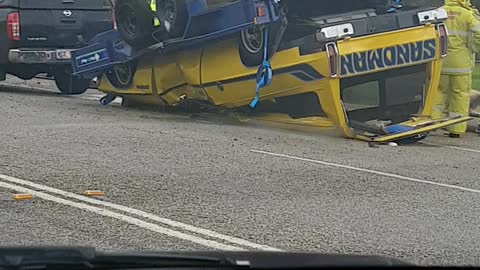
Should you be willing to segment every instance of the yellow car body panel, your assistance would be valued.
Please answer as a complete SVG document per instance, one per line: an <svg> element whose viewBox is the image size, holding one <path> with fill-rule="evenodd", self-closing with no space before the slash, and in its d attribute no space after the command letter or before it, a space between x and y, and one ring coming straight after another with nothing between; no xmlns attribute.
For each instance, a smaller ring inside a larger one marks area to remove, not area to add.
<svg viewBox="0 0 480 270"><path fill-rule="evenodd" d="M301 125L310 127L329 128L335 127L347 137L382 143L427 132L460 122L467 121L468 117L457 119L447 119L441 122L429 123L434 98L437 92L442 62L440 51L440 44L435 25L427 25L417 27L337 41L338 55L338 76L330 76L329 61L325 48L302 56L298 47L277 51L270 60L274 76L270 85L260 90L260 101L268 100L273 101L279 98L290 97L306 93L313 93L318 99L320 107L326 115L320 116L308 116L294 119L285 114L267 113L257 117L260 121L275 122L295 126ZM123 95L136 95L149 94L161 97L165 104L173 106L186 99L201 100L213 105L232 109L247 106L254 97L255 93L257 67L246 67L242 62L239 53L239 39L234 38L217 42L204 48L199 48L168 55L160 55L139 61L134 83L127 89L117 89L103 79L99 87L100 91ZM374 135L358 131L351 127L341 95L341 85L342 81L367 75L422 64L427 64L427 73L423 101L419 111L414 113L423 116L414 120L410 119L399 124L410 125L418 125L424 123L423 127L399 134L383 135ZM384 57L375 60L371 57ZM413 53L406 54L403 49ZM143 88L148 85L148 92Z"/></svg>
<svg viewBox="0 0 480 270"><path fill-rule="evenodd" d="M121 88L117 88L110 83L106 75L103 75L100 79L98 90L107 93L114 93L120 95L150 95L154 94L156 89L153 84L152 75L152 71L153 59L147 58L142 58L139 62L136 69L135 76L133 77L133 81L130 87L125 89Z"/></svg>
<svg viewBox="0 0 480 270"><path fill-rule="evenodd" d="M353 39L346 39L338 42L338 48L340 55L346 55L374 50L393 47L404 44L410 45L419 41L432 40L436 43L432 44L433 45L439 46L435 28L432 24L428 26L423 26L379 34L376 34ZM374 70L358 71L353 74L341 75L342 78L353 76L357 76L389 69L385 64L385 68L379 68L377 65ZM422 61L411 61L408 64L405 60L401 65L399 59L396 59L398 63L389 68L398 68L411 65L417 65L423 62L430 62L432 58ZM440 59L439 50L436 50L436 55L432 55L436 59Z"/></svg>
<svg viewBox="0 0 480 270"><path fill-rule="evenodd" d="M221 42L217 45L206 48L204 54L205 59L202 62L202 82L206 91L216 106L237 107L248 105L255 93L257 67L249 68L242 64L238 51L238 41L234 39ZM277 52L272 58L270 62L274 73L274 78L270 86L261 89L260 94L261 98L270 98L297 93L309 92L323 87L315 85L315 83L326 84L318 80L313 83L306 83L289 75L288 71L293 67L305 64L312 66L316 73L318 73L319 79L324 77L320 72L325 73L328 68L326 64L326 55L321 53L304 56L299 56L298 48L293 48L288 50Z"/></svg>

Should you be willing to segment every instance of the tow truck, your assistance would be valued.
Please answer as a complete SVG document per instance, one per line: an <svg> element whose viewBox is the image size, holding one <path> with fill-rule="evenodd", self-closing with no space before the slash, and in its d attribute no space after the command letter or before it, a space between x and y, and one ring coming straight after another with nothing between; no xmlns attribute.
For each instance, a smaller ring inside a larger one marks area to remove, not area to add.
<svg viewBox="0 0 480 270"><path fill-rule="evenodd" d="M211 107L227 109L247 115L246 121L259 121L320 129L331 128L341 131L344 136L380 144L394 141L402 143L421 141L432 131L470 120L469 116L439 119L431 119L432 103L437 92L442 62L448 50L448 32L443 22L448 18L444 9L433 7L415 7L393 12L380 12L374 9L355 8L352 0L342 0L353 4L344 12L327 10L323 1L305 1L306 7L293 4L302 1L240 0L213 10L189 8L190 18L183 36L171 39L159 38L159 33L151 35L158 41L145 49L137 50L123 39L117 31L110 31L96 37L88 46L73 53L73 71L80 76L95 76L101 72L99 90L107 94L100 102L105 105L120 95L125 102L141 99L166 106L176 106L190 102L201 103ZM193 23L206 27L195 28ZM201 33L190 29L203 29Z"/></svg>

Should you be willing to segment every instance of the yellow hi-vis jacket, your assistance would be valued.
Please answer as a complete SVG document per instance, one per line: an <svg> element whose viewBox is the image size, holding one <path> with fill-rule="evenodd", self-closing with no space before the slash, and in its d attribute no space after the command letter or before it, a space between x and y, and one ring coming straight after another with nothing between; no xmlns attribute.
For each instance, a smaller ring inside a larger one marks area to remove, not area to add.
<svg viewBox="0 0 480 270"><path fill-rule="evenodd" d="M160 22L157 16L156 17L157 5L156 0L150 0L150 8L154 15L153 22L154 26L156 27L160 25Z"/></svg>
<svg viewBox="0 0 480 270"><path fill-rule="evenodd" d="M446 24L449 36L448 40L449 44L448 53L443 63L442 74L453 75L462 75L471 74L472 70L473 55L472 48L480 48L480 24L471 8L470 0L445 0L445 4L443 7L448 14L448 18Z"/></svg>

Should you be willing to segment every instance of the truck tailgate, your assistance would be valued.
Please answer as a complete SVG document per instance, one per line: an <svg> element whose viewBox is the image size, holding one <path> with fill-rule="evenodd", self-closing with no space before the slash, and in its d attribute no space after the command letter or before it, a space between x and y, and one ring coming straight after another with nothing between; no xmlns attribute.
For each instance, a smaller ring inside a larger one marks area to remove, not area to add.
<svg viewBox="0 0 480 270"><path fill-rule="evenodd" d="M20 27L20 46L31 48L47 47L66 48L70 48L79 46L86 42L97 34L109 30L113 29L112 12L109 0L19 0Z"/></svg>

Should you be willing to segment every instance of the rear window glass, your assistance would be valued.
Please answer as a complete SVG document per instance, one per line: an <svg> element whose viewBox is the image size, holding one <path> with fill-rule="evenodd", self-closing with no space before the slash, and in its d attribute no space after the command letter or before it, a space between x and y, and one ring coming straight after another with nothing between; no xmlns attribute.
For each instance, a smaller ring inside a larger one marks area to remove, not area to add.
<svg viewBox="0 0 480 270"><path fill-rule="evenodd" d="M387 71L341 79L341 98L349 119L362 122L366 122L372 120L387 120L393 123L397 123L408 120L413 114L417 114L423 105L426 88L428 83L427 76L427 66L425 64L415 66L395 69Z"/></svg>
<svg viewBox="0 0 480 270"><path fill-rule="evenodd" d="M350 111L365 108L378 107L380 104L380 89L378 80L368 82L356 85L343 89L343 97L342 97L346 111Z"/></svg>
<svg viewBox="0 0 480 270"><path fill-rule="evenodd" d="M424 71L422 72L417 72L412 74L402 75L396 76L391 78L387 78L385 82L387 87L385 89L386 93L386 106L393 105L403 104L411 102L422 101L424 94L426 85L425 80L426 76L426 72Z"/></svg>

